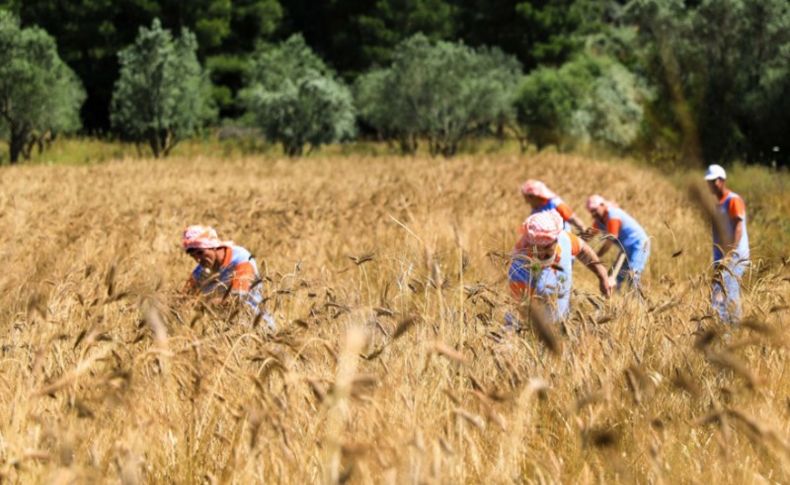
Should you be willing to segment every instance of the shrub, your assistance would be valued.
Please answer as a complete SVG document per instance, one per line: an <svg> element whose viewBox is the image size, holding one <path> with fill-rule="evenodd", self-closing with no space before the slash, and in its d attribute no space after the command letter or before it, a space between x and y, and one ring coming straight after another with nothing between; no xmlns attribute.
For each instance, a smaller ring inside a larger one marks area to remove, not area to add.
<svg viewBox="0 0 790 485"><path fill-rule="evenodd" d="M211 87L207 74L196 59L197 43L194 35L186 29L182 29L181 36L174 40L169 30L162 29L159 20L154 20L150 29L141 26L134 44L119 52L120 75L115 85L111 106L111 123L124 137L134 141L147 143L155 157L166 156L178 142L192 135L216 117L216 111L211 102Z"/></svg>
<svg viewBox="0 0 790 485"><path fill-rule="evenodd" d="M79 80L72 70L58 57L55 41L46 32L36 27L20 28L18 20L6 11L0 10L0 132L8 137L10 163L17 163L20 157L29 158L32 147L38 143L41 150L43 140L48 139L60 132L71 132L80 128L79 109L85 99L85 93Z"/></svg>
<svg viewBox="0 0 790 485"><path fill-rule="evenodd" d="M474 49L461 43L431 42L424 35L418 34L399 44L391 65L386 69L369 73L358 80L356 91L361 117L383 135L400 139L402 149L408 152L416 150L416 137L426 137L432 155L454 156L462 139L501 121L510 114L511 94L520 76L520 65L513 57L503 54L500 50L484 48Z"/></svg>
<svg viewBox="0 0 790 485"><path fill-rule="evenodd" d="M351 92L310 49L299 34L276 46L259 46L251 63L248 85L240 94L254 124L263 131L270 140L281 143L287 156L297 156L302 154L306 145L312 150L324 144L351 138L355 132L355 111Z"/></svg>
<svg viewBox="0 0 790 485"><path fill-rule="evenodd" d="M618 62L609 57L581 54L559 68L539 68L525 77L516 97L515 106L517 122L539 149L552 143L561 147L574 142L594 142L623 151L634 144L640 134L644 115L643 105L651 96L651 92L639 78Z"/></svg>

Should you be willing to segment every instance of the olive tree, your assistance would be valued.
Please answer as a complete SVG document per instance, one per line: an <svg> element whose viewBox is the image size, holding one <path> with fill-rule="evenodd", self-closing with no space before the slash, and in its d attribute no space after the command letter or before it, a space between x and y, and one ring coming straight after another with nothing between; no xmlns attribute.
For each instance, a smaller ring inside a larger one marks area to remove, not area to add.
<svg viewBox="0 0 790 485"><path fill-rule="evenodd" d="M637 76L620 63L605 58L582 58L579 69L587 69L588 75L592 78L590 84L584 87L583 94L578 100L578 105L572 115L571 132L582 143L592 142L618 150L628 149L637 141L642 131L645 110L644 106L652 97L652 92L647 86L644 80ZM566 75L571 77L575 75L572 71Z"/></svg>
<svg viewBox="0 0 790 485"><path fill-rule="evenodd" d="M644 116L644 106L652 97L652 92L641 78L629 71L626 67L609 57L582 53L558 68L542 67L535 70L525 77L517 93L515 100L516 120L527 136L539 149L551 143L563 148L576 143L594 143L620 150L627 149L636 142L641 132Z"/></svg>
<svg viewBox="0 0 790 485"><path fill-rule="evenodd" d="M196 55L197 43L194 35L187 29L183 29L179 38L174 39L169 30L163 29L159 20L154 20L150 28L140 27L135 43L119 52L120 74L114 89L111 105L111 123L125 138L141 143L147 143L155 157L167 156L178 142L194 134L216 117L216 111L211 101L211 86L207 73L199 63Z"/></svg>
<svg viewBox="0 0 790 485"><path fill-rule="evenodd" d="M520 66L517 60L496 49L483 48L474 49L463 44L442 41L432 42L420 33L401 43L396 50L392 63L386 70L370 72L357 81L357 99L362 119L384 134L398 138L403 149L410 151L416 149L416 137L424 138L428 141L431 154L449 156L456 154L462 140L472 134L502 122L510 114L513 92L520 78Z"/></svg>
<svg viewBox="0 0 790 485"><path fill-rule="evenodd" d="M79 80L72 70L59 58L55 41L43 30L35 27L21 28L17 19L6 11L0 10L0 132L8 138L10 163L17 163L21 157L29 158L32 146L44 138L59 133L75 131L80 128L79 109L85 99L85 94Z"/></svg>
<svg viewBox="0 0 790 485"><path fill-rule="evenodd" d="M380 137L388 142L393 141L398 142L401 152L407 154L416 152L418 146L418 141L421 131L413 110L409 110L407 105L408 101L404 96L387 96L387 93L396 93L397 87L395 77L390 69L374 69L359 77L356 82L354 88L355 99L359 118L375 129Z"/></svg>
<svg viewBox="0 0 790 485"><path fill-rule="evenodd" d="M287 156L300 156L307 145L312 150L324 144L343 140L353 137L355 130L355 109L350 91L306 44L301 35L295 35L277 46L261 45L254 54L246 87L241 91L241 98L254 125L262 130L268 139L281 143Z"/></svg>
<svg viewBox="0 0 790 485"><path fill-rule="evenodd" d="M534 143L539 149L552 144L560 146L562 138L570 130L570 121L575 105L575 98L576 94L570 83L560 74L559 70L550 68L538 68L525 77L518 89L515 102L516 114L516 124L524 134L525 139ZM523 150L527 145L522 145Z"/></svg>

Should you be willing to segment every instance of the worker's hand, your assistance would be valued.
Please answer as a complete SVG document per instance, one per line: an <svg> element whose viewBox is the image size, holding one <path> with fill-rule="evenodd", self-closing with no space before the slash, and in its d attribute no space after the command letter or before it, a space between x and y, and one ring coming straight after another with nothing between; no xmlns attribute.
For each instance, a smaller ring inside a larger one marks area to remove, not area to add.
<svg viewBox="0 0 790 485"><path fill-rule="evenodd" d="M594 228L592 227L587 227L580 233L580 237L585 241L589 241L590 240L594 237L596 232Z"/></svg>
<svg viewBox="0 0 790 485"><path fill-rule="evenodd" d="M726 266L730 268L739 263L743 261L740 255L737 251L737 247L733 247L726 251L723 258L722 263L728 265Z"/></svg>
<svg viewBox="0 0 790 485"><path fill-rule="evenodd" d="M616 278L615 276L612 276L608 277L608 283L610 288L615 288L616 286Z"/></svg>
<svg viewBox="0 0 790 485"><path fill-rule="evenodd" d="M607 298L611 298L612 290L613 285L610 282L610 278L606 277L608 278L603 278L599 279L599 288L603 296Z"/></svg>
<svg viewBox="0 0 790 485"><path fill-rule="evenodd" d="M230 304L230 300L231 299L218 296L209 299L209 303L214 306L227 306Z"/></svg>

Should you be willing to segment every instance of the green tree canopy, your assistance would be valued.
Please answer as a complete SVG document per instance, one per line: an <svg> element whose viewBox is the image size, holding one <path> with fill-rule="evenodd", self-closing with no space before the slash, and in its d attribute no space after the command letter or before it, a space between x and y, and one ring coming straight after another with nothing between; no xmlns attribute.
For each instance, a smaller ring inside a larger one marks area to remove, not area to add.
<svg viewBox="0 0 790 485"><path fill-rule="evenodd" d="M384 65L392 60L396 46L405 39L420 32L431 40L442 40L452 38L455 32L455 20L456 10L450 2L443 0L377 0L371 12L360 16L355 19L363 38L362 50L361 54L368 65L373 64Z"/></svg>
<svg viewBox="0 0 790 485"><path fill-rule="evenodd" d="M521 75L519 62L497 49L480 48L474 49L462 44L442 41L433 42L419 33L400 44L390 67L384 71L376 71L361 78L357 85L358 101L363 119L383 134L397 137L401 142L401 146L408 151L414 151L416 136L427 138L431 154L454 155L464 138L502 120L510 114L511 94Z"/></svg>
<svg viewBox="0 0 790 485"><path fill-rule="evenodd" d="M179 38L174 40L170 32L162 27L158 20L154 20L150 29L141 26L136 42L120 52L119 57L121 68L112 98L111 115L112 126L126 137L135 141L147 143L156 157L166 156L179 141L193 134L215 117L216 113L210 101L210 83L196 56L197 44L195 37L187 29L183 29Z"/></svg>
<svg viewBox="0 0 790 485"><path fill-rule="evenodd" d="M558 68L542 67L526 76L519 89L515 102L517 121L528 138L540 148L553 143L562 148L578 143L595 143L623 150L634 144L641 134L644 116L644 106L650 99L652 93L643 81L618 62L608 57L588 54L581 54Z"/></svg>
<svg viewBox="0 0 790 485"><path fill-rule="evenodd" d="M248 84L241 95L255 125L262 129L268 139L281 143L287 155L292 156L301 155L306 144L313 150L323 144L350 138L355 133L355 112L350 91L306 44L301 35L296 35L276 46L261 46L256 53L252 62Z"/></svg>
<svg viewBox="0 0 790 485"><path fill-rule="evenodd" d="M6 11L0 10L0 131L8 136L10 161L15 164L21 156L29 156L30 145L45 132L69 132L80 128L79 109L86 96L77 77L59 58L55 42L45 31L37 28L21 28L17 19Z"/></svg>
<svg viewBox="0 0 790 485"><path fill-rule="evenodd" d="M627 6L627 18L639 27L638 45L647 53L642 65L659 89L656 112L665 114L664 123L680 131L687 152L709 163L740 159L768 162L774 160L786 163L790 160L790 145L786 142L790 129L790 4L785 0L701 0L693 2L678 0L632 0Z"/></svg>
<svg viewBox="0 0 790 485"><path fill-rule="evenodd" d="M258 43L271 38L280 24L283 14L282 8L278 0L232 0L228 35L222 40L221 44L210 49L206 61L214 87L213 97L218 106L221 116L234 118L241 116L243 110L238 100L238 92L242 89L245 77L249 68L249 60Z"/></svg>
<svg viewBox="0 0 790 485"><path fill-rule="evenodd" d="M212 80L219 86L215 94L218 101L222 101L228 115L238 115L239 111L233 109L234 94L240 87L247 54L251 53L258 41L269 39L277 28L282 17L282 9L278 0L53 0L0 0L0 6L16 13L24 26L38 25L55 37L63 60L74 69L84 83L88 96L82 111L82 118L86 129L96 132L105 132L110 126L109 110L114 86L119 74L118 51L134 42L140 26L149 26L155 18L159 18L163 26L175 33L186 27L195 34L198 42L198 58L230 57L232 61L219 60L216 64L218 68Z"/></svg>

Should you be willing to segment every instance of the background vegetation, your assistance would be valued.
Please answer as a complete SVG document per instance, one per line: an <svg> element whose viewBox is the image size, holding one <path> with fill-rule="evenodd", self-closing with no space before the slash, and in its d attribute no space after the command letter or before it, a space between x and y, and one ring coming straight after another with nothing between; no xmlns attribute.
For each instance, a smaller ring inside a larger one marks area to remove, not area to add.
<svg viewBox="0 0 790 485"><path fill-rule="evenodd" d="M67 89L68 97L54 92L23 104L66 106L55 111L68 114L81 104L82 134L141 139L131 123L113 123L123 98L132 97L126 90L118 94L124 62L118 54L136 43L156 18L170 32L190 31L194 42L183 62L200 64L188 72L207 73L212 84L188 82L183 95L196 100L211 92L208 113L216 108L222 125L255 126L267 140L301 139L286 132L300 119L299 132L310 132L314 147L331 140L348 139L351 134L387 140L410 152L421 138L436 154L453 155L463 140L483 134L520 139L522 146L554 144L565 150L593 144L622 152L682 160L687 164L740 161L787 165L788 159L790 64L790 7L785 0L338 0L326 3L301 0L137 0L107 1L0 0L0 8L20 18L22 29L42 28L56 44L59 58L80 78L87 97L83 105L79 89ZM305 81L299 73L283 71L291 86L300 86L299 109L311 116L292 116L294 93L261 96L261 59L278 62L276 54L293 35L300 35L314 58L321 60L323 81ZM410 63L442 69L442 61L468 67L448 71L420 93L418 86L428 79L410 79L409 89L386 98L375 94ZM216 122L195 114L187 134ZM71 123L43 130L51 137L76 128ZM478 95L490 112L483 113L468 102ZM352 108L343 85L358 85ZM325 106L342 106L343 115L333 120ZM0 133L11 136L8 117L0 118ZM10 52L24 63L30 54L18 49ZM358 113L357 127L349 127L351 113ZM479 86L470 86L469 78L479 79ZM259 92L253 104L250 92Z"/></svg>

